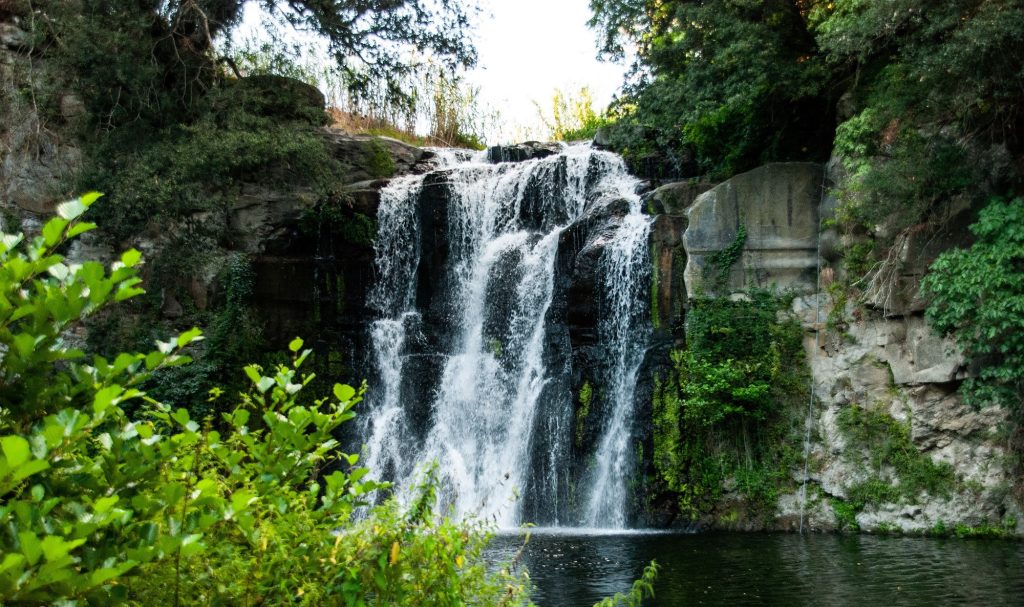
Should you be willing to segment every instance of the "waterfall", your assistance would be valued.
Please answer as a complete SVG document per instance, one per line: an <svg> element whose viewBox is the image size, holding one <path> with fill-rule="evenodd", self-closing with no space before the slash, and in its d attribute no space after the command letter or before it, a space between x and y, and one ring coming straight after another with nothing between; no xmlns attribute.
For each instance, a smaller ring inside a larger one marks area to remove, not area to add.
<svg viewBox="0 0 1024 607"><path fill-rule="evenodd" d="M630 471L631 423L634 411L634 390L639 369L644 357L647 335L644 319L647 309L644 300L638 296L649 275L647 251L649 224L648 219L640 214L639 200L634 200L617 237L609 246L602 260L601 267L607 301L607 310L599 325L600 341L607 349L608 365L603 374L612 408L599 444L596 463L587 503L586 522L590 527L621 528L626 524L627 480Z"/></svg>
<svg viewBox="0 0 1024 607"><path fill-rule="evenodd" d="M480 517L507 529L525 523L624 527L634 385L647 340L643 288L646 283L648 218L641 214L636 182L616 155L582 146L567 146L558 154L516 163L488 164L485 154L439 152L435 171L395 179L382 191L375 248L377 279L367 301L379 317L370 327L375 374L362 429L365 443L363 461L378 477L394 482L399 499L409 496L427 463L436 462L439 502L459 517ZM551 315L557 294L556 265L561 248L571 245L570 231L594 208L626 199L629 209L607 244L600 264L603 314L599 322L599 349L605 352L603 368L594 372L607 382L609 410L593 471L575 487L585 504L570 509L572 422L572 395L568 385L569 353L556 334L566 327ZM524 503L530 503L531 521L524 521Z"/></svg>

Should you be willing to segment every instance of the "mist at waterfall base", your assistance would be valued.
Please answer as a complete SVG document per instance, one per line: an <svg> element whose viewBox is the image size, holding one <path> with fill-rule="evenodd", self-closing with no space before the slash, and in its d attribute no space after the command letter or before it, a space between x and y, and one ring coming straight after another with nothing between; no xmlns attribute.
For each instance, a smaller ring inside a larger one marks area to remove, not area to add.
<svg viewBox="0 0 1024 607"><path fill-rule="evenodd" d="M1024 597L1024 543L985 539L941 539L853 535L726 533L691 534L659 533L581 534L566 530L533 534L524 548L522 535L500 535L491 546L493 560L504 562L523 551L518 561L528 571L535 588L532 598L537 604L564 607L590 607L603 598L626 590L653 557L661 564L652 605L670 607L759 605L785 607L844 607L862 605L895 605L911 607L964 606L1020 606Z"/></svg>
<svg viewBox="0 0 1024 607"><path fill-rule="evenodd" d="M627 525L627 483L630 472L636 376L645 352L648 332L643 288L649 281L647 246L650 218L641 213L637 184L617 155L583 146L569 146L543 157L515 163L468 152L437 150L435 171L396 179L382 191L376 252L377 279L368 303L380 315L370 328L376 369L364 418L364 465L395 485L399 499L407 499L422 480L426 464L435 464L439 505L459 518L476 517L508 530L525 523L621 529ZM601 382L606 408L591 463L583 471L573 467L574 397L570 379L572 350L565 322L565 279L559 275L559 262L576 255L581 235L602 217L605 221L595 297L600 300L595 330L594 365L585 372Z"/></svg>

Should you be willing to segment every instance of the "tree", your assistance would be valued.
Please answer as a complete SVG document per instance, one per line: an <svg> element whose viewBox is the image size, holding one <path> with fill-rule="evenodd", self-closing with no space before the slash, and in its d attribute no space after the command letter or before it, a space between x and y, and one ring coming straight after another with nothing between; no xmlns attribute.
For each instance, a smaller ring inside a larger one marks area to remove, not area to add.
<svg viewBox="0 0 1024 607"><path fill-rule="evenodd" d="M467 34L475 9L465 3L473 0L396 0L384 2L375 0L84 0L74 3L47 0L40 9L50 17L48 34L56 40L66 62L77 70L86 95L95 105L93 115L107 127L141 118L175 120L213 85L221 71L213 49L216 38L228 35L239 24L246 4L258 4L282 23L323 36L349 88L358 92L382 81L396 99L408 93L407 83L429 60L450 70L474 65L477 57Z"/></svg>
<svg viewBox="0 0 1024 607"><path fill-rule="evenodd" d="M645 127L646 144L676 157L680 164L693 155L697 166L680 168L683 173L697 171L726 176L769 160L820 159L827 157L834 122L829 75L807 25L806 3L798 0L734 0L688 1L593 0L591 26L598 30L603 55L621 58L625 46L636 45L637 57L631 81L618 105L629 110L622 124ZM645 144L637 130L619 127L619 146L633 150Z"/></svg>

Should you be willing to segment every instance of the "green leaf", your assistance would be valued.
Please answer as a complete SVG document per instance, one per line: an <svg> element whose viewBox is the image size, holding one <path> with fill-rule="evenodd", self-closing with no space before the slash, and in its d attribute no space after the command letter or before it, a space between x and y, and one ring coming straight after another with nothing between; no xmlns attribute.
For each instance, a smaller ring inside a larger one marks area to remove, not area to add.
<svg viewBox="0 0 1024 607"><path fill-rule="evenodd" d="M301 349L304 343L302 339L297 337L290 342L288 347L291 352L296 353Z"/></svg>
<svg viewBox="0 0 1024 607"><path fill-rule="evenodd" d="M97 225L90 222L78 222L71 226L67 233L67 238L73 238L83 233L96 229Z"/></svg>
<svg viewBox="0 0 1024 607"><path fill-rule="evenodd" d="M115 496L103 497L95 501L93 505L93 508L96 513L104 513L110 510L119 500L119 496L113 495Z"/></svg>
<svg viewBox="0 0 1024 607"><path fill-rule="evenodd" d="M80 216L87 210L88 206L83 198L78 198L62 203L58 205L56 211L59 217L68 220L73 220Z"/></svg>
<svg viewBox="0 0 1024 607"><path fill-rule="evenodd" d="M7 436L0 439L0 445L8 464L12 469L20 466L29 460L30 456L30 445L28 441L20 436Z"/></svg>
<svg viewBox="0 0 1024 607"><path fill-rule="evenodd" d="M45 559L49 562L55 561L69 554L72 550L85 543L86 539L83 538L67 541L58 536L48 535L40 543Z"/></svg>
<svg viewBox="0 0 1024 607"><path fill-rule="evenodd" d="M334 384L333 391L334 395L340 402L344 403L350 401L356 395L356 390L349 385L341 384Z"/></svg>
<svg viewBox="0 0 1024 607"><path fill-rule="evenodd" d="M62 239L65 227L70 223L65 219L57 218L53 218L44 225L42 232L43 239L46 246L52 247L58 243Z"/></svg>
<svg viewBox="0 0 1024 607"><path fill-rule="evenodd" d="M253 365L248 365L243 369L249 379L255 384L259 384L262 378L259 370L257 366Z"/></svg>
<svg viewBox="0 0 1024 607"><path fill-rule="evenodd" d="M177 338L177 344L178 348L182 348L192 343L203 339L202 332L199 328L193 328L181 334Z"/></svg>
<svg viewBox="0 0 1024 607"><path fill-rule="evenodd" d="M18 533L18 537L22 554L24 554L29 564L34 566L42 555L42 550L40 542L37 536L30 531L23 531Z"/></svg>
<svg viewBox="0 0 1024 607"><path fill-rule="evenodd" d="M191 534L184 537L182 540L180 548L182 556L187 558L195 555L205 550L205 545L200 541L202 537L200 534Z"/></svg>
<svg viewBox="0 0 1024 607"><path fill-rule="evenodd" d="M268 377L262 377L257 383L256 387L260 393L264 393L268 391L275 383L275 379Z"/></svg>
<svg viewBox="0 0 1024 607"><path fill-rule="evenodd" d="M133 248L124 252L121 257L121 263L126 267L134 267L141 261L143 253Z"/></svg>
<svg viewBox="0 0 1024 607"><path fill-rule="evenodd" d="M80 197L81 202L87 207L91 206L95 202L105 194L93 191L85 194Z"/></svg>
<svg viewBox="0 0 1024 607"><path fill-rule="evenodd" d="M95 413L100 413L107 409L110 405L115 404L120 401L118 397L122 394L123 390L120 386L115 384L102 389L95 394L93 404L93 409Z"/></svg>

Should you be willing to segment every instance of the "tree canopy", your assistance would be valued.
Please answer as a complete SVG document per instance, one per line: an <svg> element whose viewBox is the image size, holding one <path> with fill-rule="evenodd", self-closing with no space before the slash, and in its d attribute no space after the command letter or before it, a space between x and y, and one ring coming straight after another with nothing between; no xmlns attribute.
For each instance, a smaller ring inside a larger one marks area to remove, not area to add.
<svg viewBox="0 0 1024 607"><path fill-rule="evenodd" d="M476 53L467 35L475 11L470 0L203 0L86 0L70 3L51 0L37 7L46 20L45 37L54 40L69 67L76 73L84 96L99 106L91 109L107 128L140 119L166 123L181 120L195 101L200 99L222 72L214 41L228 35L241 23L246 5L260 6L276 21L323 38L347 86L356 93L381 84L398 100L408 92L409 81L428 61L451 70L475 65Z"/></svg>

